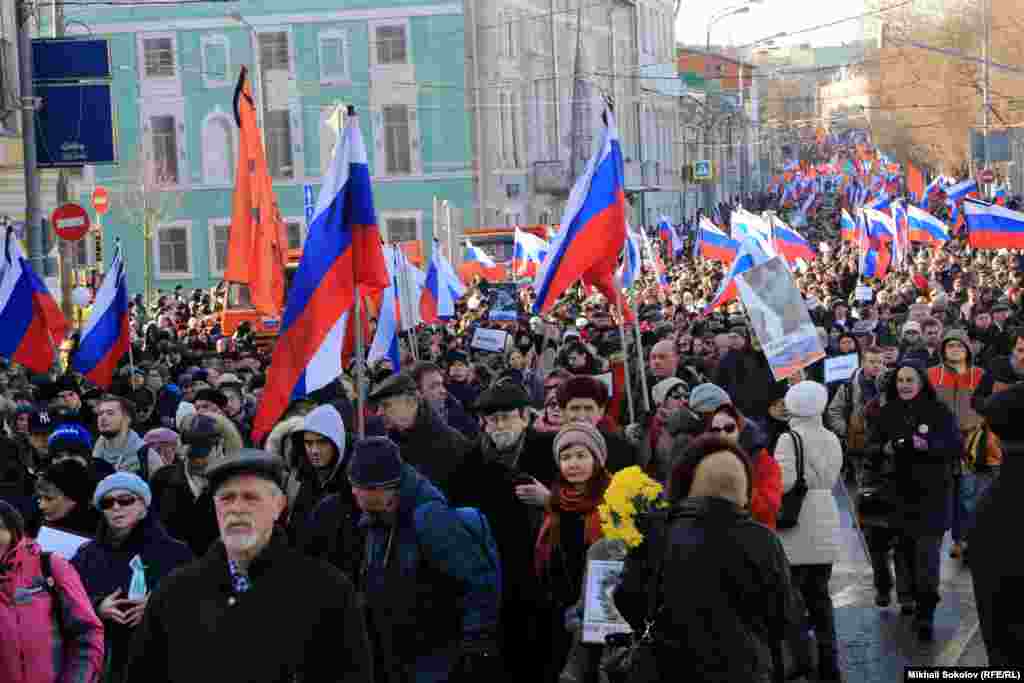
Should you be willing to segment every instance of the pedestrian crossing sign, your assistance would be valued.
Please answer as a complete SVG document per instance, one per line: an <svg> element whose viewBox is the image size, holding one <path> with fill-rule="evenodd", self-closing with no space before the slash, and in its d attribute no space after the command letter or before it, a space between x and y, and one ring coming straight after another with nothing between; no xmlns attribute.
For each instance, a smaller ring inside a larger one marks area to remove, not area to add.
<svg viewBox="0 0 1024 683"><path fill-rule="evenodd" d="M693 162L692 178L697 181L704 180L710 180L713 176L713 168L711 160L701 160Z"/></svg>

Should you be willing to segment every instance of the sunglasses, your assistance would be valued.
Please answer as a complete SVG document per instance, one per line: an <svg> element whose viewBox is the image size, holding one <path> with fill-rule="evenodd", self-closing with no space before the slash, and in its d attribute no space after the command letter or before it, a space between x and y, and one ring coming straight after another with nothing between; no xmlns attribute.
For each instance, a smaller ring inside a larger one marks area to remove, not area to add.
<svg viewBox="0 0 1024 683"><path fill-rule="evenodd" d="M713 434L719 433L730 434L734 434L737 430L737 426L734 424L718 427L711 427L707 430Z"/></svg>
<svg viewBox="0 0 1024 683"><path fill-rule="evenodd" d="M123 508L132 506L138 499L133 496L124 496L120 497L112 497L102 499L99 504L99 508L104 511L113 509L115 505Z"/></svg>

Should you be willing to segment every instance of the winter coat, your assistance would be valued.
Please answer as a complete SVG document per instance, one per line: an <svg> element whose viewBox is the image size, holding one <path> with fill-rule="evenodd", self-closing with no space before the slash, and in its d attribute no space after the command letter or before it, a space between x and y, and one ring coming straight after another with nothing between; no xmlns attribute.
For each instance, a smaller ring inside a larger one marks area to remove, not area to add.
<svg viewBox="0 0 1024 683"><path fill-rule="evenodd" d="M358 523L362 513L355 500L350 486L340 486L338 492L327 496L314 508L293 543L308 556L326 561L341 571L354 582L358 579L364 564L365 532Z"/></svg>
<svg viewBox="0 0 1024 683"><path fill-rule="evenodd" d="M104 461L114 467L115 471L123 471L140 474L143 468L140 458L140 449L145 454L148 450L142 438L134 430L129 430L124 437L124 442L120 444L115 444L119 439L109 439L101 435L97 440L93 449L93 459Z"/></svg>
<svg viewBox="0 0 1024 683"><path fill-rule="evenodd" d="M1024 603L1024 548L1008 538L1007 524L1019 518L1020 491L1024 489L1024 441L1020 440L1019 419L1024 413L1024 384L992 397L985 408L985 413L993 423L993 430L1002 438L1003 462L999 476L979 503L976 512L976 521L970 536L970 563L981 631L984 639L990 666L1007 668L1024 666L1024 614L1019 606Z"/></svg>
<svg viewBox="0 0 1024 683"><path fill-rule="evenodd" d="M251 588L243 593L235 593L223 543L217 542L204 557L172 573L151 595L135 641L136 655L130 664L128 681L152 683L192 683L199 679L223 683L372 683L370 651L363 619L350 581L334 568L288 547L284 533L278 529L247 570Z"/></svg>
<svg viewBox="0 0 1024 683"><path fill-rule="evenodd" d="M449 380L446 384L446 389L448 393L458 399L466 411L471 414L475 412L475 403L481 392L480 388L475 384L468 382L456 382Z"/></svg>
<svg viewBox="0 0 1024 683"><path fill-rule="evenodd" d="M295 492L289 503L288 529L290 538L294 541L304 534L311 514L316 506L327 496L348 487L345 470L347 460L345 427L340 413L333 405L326 404L319 406L304 417L302 427L291 434L293 456L295 460L295 466L286 484L285 490ZM337 451L336 458L326 473L318 472L309 462L302 439L303 432L313 432L329 439Z"/></svg>
<svg viewBox="0 0 1024 683"><path fill-rule="evenodd" d="M952 517L952 471L963 450L963 440L955 418L941 402L928 396L922 391L913 401L889 400L881 407L877 418L871 421L866 451L868 483L882 487L883 496L891 501L890 511L883 521L887 525L911 535L940 535L950 528ZM917 451L912 448L913 435L923 436L930 443L927 451ZM884 445L905 439L905 445L890 456L884 452Z"/></svg>
<svg viewBox="0 0 1024 683"><path fill-rule="evenodd" d="M402 460L414 467L444 492L448 492L451 480L472 444L458 431L444 424L425 401L420 401L415 422L410 429L403 431L393 431L389 435L400 447Z"/></svg>
<svg viewBox="0 0 1024 683"><path fill-rule="evenodd" d="M133 572L128 564L135 555L140 555L144 566L147 588L150 592L157 587L162 579L175 569L192 561L193 555L185 544L170 537L154 515L147 514L130 533L122 544L115 546L110 542L105 522L97 539L82 546L71 561L78 571L92 604L98 611L100 603L109 595L120 589L127 598ZM124 680L124 669L132 653L133 627L106 621L106 650L111 654L110 675L105 683L111 683Z"/></svg>
<svg viewBox="0 0 1024 683"><path fill-rule="evenodd" d="M838 436L845 441L851 420L855 418L864 421L864 410L866 406L863 370L858 368L848 382L841 384L829 404L825 414L825 425Z"/></svg>
<svg viewBox="0 0 1024 683"><path fill-rule="evenodd" d="M1004 391L1012 386L1024 381L1024 369L1017 371L1013 366L1010 356L1003 356L992 361L984 375L972 398L973 408L978 409L985 400L989 398L992 394Z"/></svg>
<svg viewBox="0 0 1024 683"><path fill-rule="evenodd" d="M417 669L417 662L421 657L453 651L461 640L487 634L494 636L497 630L501 587L491 580L490 564L481 547L481 539L474 536L449 505L436 486L408 464L403 464L399 488L399 506L392 524L380 523L365 513L358 524L366 531L366 557L361 587L365 595L376 663L392 674L383 680L406 681Z"/></svg>
<svg viewBox="0 0 1024 683"><path fill-rule="evenodd" d="M202 556L219 536L219 529L212 495L207 491L202 491L198 497L194 494L187 478L185 470L186 464L182 459L170 466L162 468L151 478L152 504L149 512L156 515L170 536L184 542L195 556Z"/></svg>
<svg viewBox="0 0 1024 683"><path fill-rule="evenodd" d="M445 399L445 420L448 426L462 434L467 440L471 441L475 440L480 431L479 423L465 408L461 402L454 395L447 395Z"/></svg>
<svg viewBox="0 0 1024 683"><path fill-rule="evenodd" d="M972 396L982 380L983 372L980 368L970 365L964 373L958 373L951 367L942 365L928 369L928 380L935 389L938 397L947 408L952 412L958 423L959 428L962 432L966 433L981 425L982 419L972 406Z"/></svg>
<svg viewBox="0 0 1024 683"><path fill-rule="evenodd" d="M715 374L715 383L727 392L740 412L749 417L761 418L767 415L769 406L772 402L770 398L775 381L766 358L762 352L756 352L750 349L740 351L732 350L727 353L719 365Z"/></svg>
<svg viewBox="0 0 1024 683"><path fill-rule="evenodd" d="M627 555L621 582L613 597L617 608L634 629L642 632L647 617L648 581L657 580L657 604L662 607L655 621L655 639L664 644L657 654L664 671L670 671L672 679L722 683L752 682L765 683L772 677L772 650L778 647L783 634L804 620L803 609L791 582L789 565L783 548L775 533L755 521L730 501L719 498L689 498L668 512L667 522L658 517L646 526L644 542Z"/></svg>
<svg viewBox="0 0 1024 683"><path fill-rule="evenodd" d="M820 417L793 417L790 421L790 430L802 438L805 478L808 488L796 527L777 531L791 565L832 564L838 557L839 544L837 536L840 522L838 509L833 490L841 472L843 460L842 448L836 435L824 428ZM783 491L787 492L792 489L797 479L796 447L791 435L782 435L776 447L775 456L782 471Z"/></svg>
<svg viewBox="0 0 1024 683"><path fill-rule="evenodd" d="M51 575L54 581L54 594L46 589L42 575L40 548L32 539L23 538L0 559L0 679L6 683L97 683L103 667L104 631L77 573L65 559L55 554L50 555ZM60 608L63 620L59 623L55 614ZM63 629L55 628L61 622Z"/></svg>

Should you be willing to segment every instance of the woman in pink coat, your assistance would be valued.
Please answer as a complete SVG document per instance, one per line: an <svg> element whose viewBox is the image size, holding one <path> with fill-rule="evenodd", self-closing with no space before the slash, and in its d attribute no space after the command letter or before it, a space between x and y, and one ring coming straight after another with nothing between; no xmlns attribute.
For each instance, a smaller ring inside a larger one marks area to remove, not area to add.
<svg viewBox="0 0 1024 683"><path fill-rule="evenodd" d="M102 671L104 650L103 627L93 609L77 573L65 559L55 554L50 557L52 588L43 576L40 548L36 542L24 536L24 521L12 506L0 500L0 681L7 683L97 683Z"/></svg>

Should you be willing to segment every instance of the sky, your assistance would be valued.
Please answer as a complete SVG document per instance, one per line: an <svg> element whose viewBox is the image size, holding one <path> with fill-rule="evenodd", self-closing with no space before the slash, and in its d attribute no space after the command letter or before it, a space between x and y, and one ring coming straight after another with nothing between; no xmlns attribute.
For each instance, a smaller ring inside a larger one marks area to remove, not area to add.
<svg viewBox="0 0 1024 683"><path fill-rule="evenodd" d="M737 46L747 44L786 31L794 31L857 15L864 11L864 0L846 0L839 2L832 0L761 0L760 4L752 5L750 12L722 19L716 22L712 30L712 44ZM683 0L677 27L677 40L688 45L705 45L708 20L711 16L742 4L744 0ZM835 45L860 39L860 20L854 20L826 29L800 34L794 37L779 40L777 44L796 44L808 42L816 46Z"/></svg>

